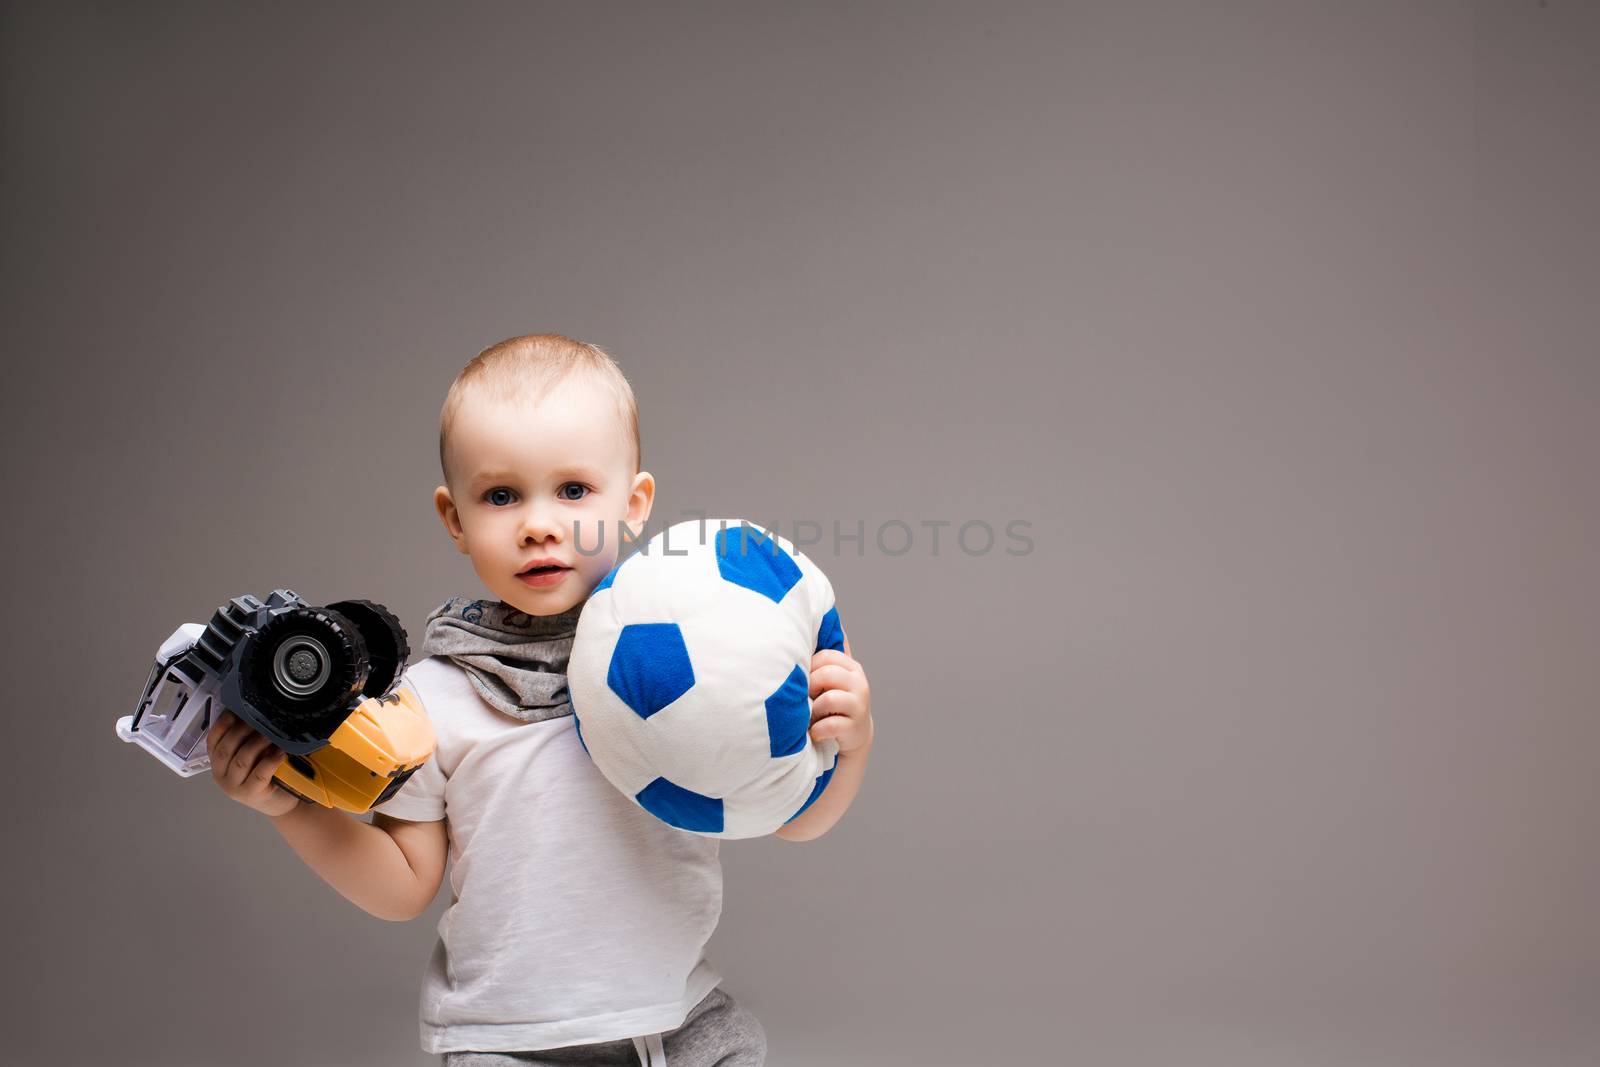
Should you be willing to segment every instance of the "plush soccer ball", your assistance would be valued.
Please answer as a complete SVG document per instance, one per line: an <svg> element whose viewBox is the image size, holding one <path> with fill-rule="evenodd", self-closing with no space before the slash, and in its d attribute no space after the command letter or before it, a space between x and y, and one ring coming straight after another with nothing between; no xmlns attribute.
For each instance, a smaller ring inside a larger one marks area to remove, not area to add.
<svg viewBox="0 0 1600 1067"><path fill-rule="evenodd" d="M639 805L672 826L706 836L742 838L769 834L805 810L826 789L839 750L836 739L810 740L809 663L816 650L844 647L831 584L819 568L784 539L742 520L692 520L669 527L622 560L592 592L579 619L568 668L569 690L581 741L603 776Z"/></svg>

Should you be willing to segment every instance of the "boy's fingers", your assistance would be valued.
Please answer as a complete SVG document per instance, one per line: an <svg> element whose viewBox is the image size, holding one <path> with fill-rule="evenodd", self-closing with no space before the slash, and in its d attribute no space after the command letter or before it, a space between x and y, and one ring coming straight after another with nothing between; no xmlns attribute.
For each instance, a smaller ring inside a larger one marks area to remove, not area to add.
<svg viewBox="0 0 1600 1067"><path fill-rule="evenodd" d="M854 674L847 668L834 662L814 668L809 677L809 695L814 698L825 690L846 689L853 685Z"/></svg>
<svg viewBox="0 0 1600 1067"><path fill-rule="evenodd" d="M269 745L257 761L252 777L262 783L271 783L274 779L277 768L281 765L283 754L275 745Z"/></svg>
<svg viewBox="0 0 1600 1067"><path fill-rule="evenodd" d="M262 735L256 734L238 747L227 766L227 780L236 787L243 784L254 768L258 757L270 741Z"/></svg>
<svg viewBox="0 0 1600 1067"><path fill-rule="evenodd" d="M218 745L218 754L226 764L235 758L242 747L254 736L258 736L252 728L241 722L237 722L226 731Z"/></svg>
<svg viewBox="0 0 1600 1067"><path fill-rule="evenodd" d="M208 734L208 754L213 775L219 782L224 780L227 770L236 751L243 740L243 735L230 730L226 730L215 736Z"/></svg>
<svg viewBox="0 0 1600 1067"><path fill-rule="evenodd" d="M835 737L849 730L852 720L844 715L833 715L813 723L810 734L814 740L821 740L830 737Z"/></svg>
<svg viewBox="0 0 1600 1067"><path fill-rule="evenodd" d="M215 748L217 742L222 738L231 722L228 712L223 712L211 725L207 731L206 736L208 751Z"/></svg>
<svg viewBox="0 0 1600 1067"><path fill-rule="evenodd" d="M811 711L813 725L827 718L837 716L844 716L850 704L850 694L837 690L829 690L813 700Z"/></svg>
<svg viewBox="0 0 1600 1067"><path fill-rule="evenodd" d="M264 735L255 733L241 746L233 761L235 765L243 766L248 772L272 744L271 740Z"/></svg>

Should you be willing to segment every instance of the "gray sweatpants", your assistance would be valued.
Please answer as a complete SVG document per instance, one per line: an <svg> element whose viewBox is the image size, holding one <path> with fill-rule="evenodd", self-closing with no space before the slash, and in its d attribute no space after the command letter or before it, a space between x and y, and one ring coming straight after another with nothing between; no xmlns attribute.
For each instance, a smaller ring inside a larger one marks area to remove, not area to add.
<svg viewBox="0 0 1600 1067"><path fill-rule="evenodd" d="M724 1067L762 1067L766 1056L766 1034L758 1019L718 986L691 1009L681 1027L656 1035L525 1052L449 1052L440 1057L443 1067L634 1067Z"/></svg>

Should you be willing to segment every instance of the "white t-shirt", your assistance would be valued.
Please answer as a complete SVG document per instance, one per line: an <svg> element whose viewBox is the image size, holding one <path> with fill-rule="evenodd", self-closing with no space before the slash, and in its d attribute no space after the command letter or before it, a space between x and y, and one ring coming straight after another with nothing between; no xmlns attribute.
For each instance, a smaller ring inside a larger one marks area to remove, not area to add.
<svg viewBox="0 0 1600 1067"><path fill-rule="evenodd" d="M722 883L717 839L677 830L634 805L601 775L579 744L572 715L527 724L497 711L479 697L466 674L446 657L431 656L409 666L402 682L416 692L435 729L435 755L376 811L410 821L447 820L452 904L443 914L421 994L421 1042L425 1052L533 1050L622 1039L672 1030L722 980L703 954L722 912Z"/></svg>

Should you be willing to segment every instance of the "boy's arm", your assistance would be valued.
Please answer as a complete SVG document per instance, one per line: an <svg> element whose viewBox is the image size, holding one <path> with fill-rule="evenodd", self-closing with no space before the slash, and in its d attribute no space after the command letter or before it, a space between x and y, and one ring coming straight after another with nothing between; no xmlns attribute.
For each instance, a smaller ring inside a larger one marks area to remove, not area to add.
<svg viewBox="0 0 1600 1067"><path fill-rule="evenodd" d="M809 684L813 721L810 730L811 739L836 738L839 746L834 772L822 794L802 814L774 832L776 836L790 841L807 841L821 836L834 826L852 804L860 788L875 732L871 711L870 687L861 664L852 657L848 636L843 635L843 652L825 649L814 654Z"/></svg>
<svg viewBox="0 0 1600 1067"><path fill-rule="evenodd" d="M776 831L775 836L792 841L809 841L821 836L835 825L854 801L864 775L871 746L870 740L865 746L848 753L841 753L837 756L835 772L821 795L806 811Z"/></svg>
<svg viewBox="0 0 1600 1067"><path fill-rule="evenodd" d="M346 898L376 917L402 922L418 915L432 902L441 882L447 853L447 833L444 821L410 822L375 813L371 825L335 810L300 801L274 782L274 774L285 758L281 749L230 712L223 711L208 731L206 740L212 775L221 790L232 799L268 817L279 832L304 862Z"/></svg>
<svg viewBox="0 0 1600 1067"><path fill-rule="evenodd" d="M344 813L312 803L299 803L287 813L270 817L273 825L304 862L343 896L374 917L401 922L420 915L431 903L442 881L447 851L445 821L410 822L375 813L371 824Z"/></svg>

